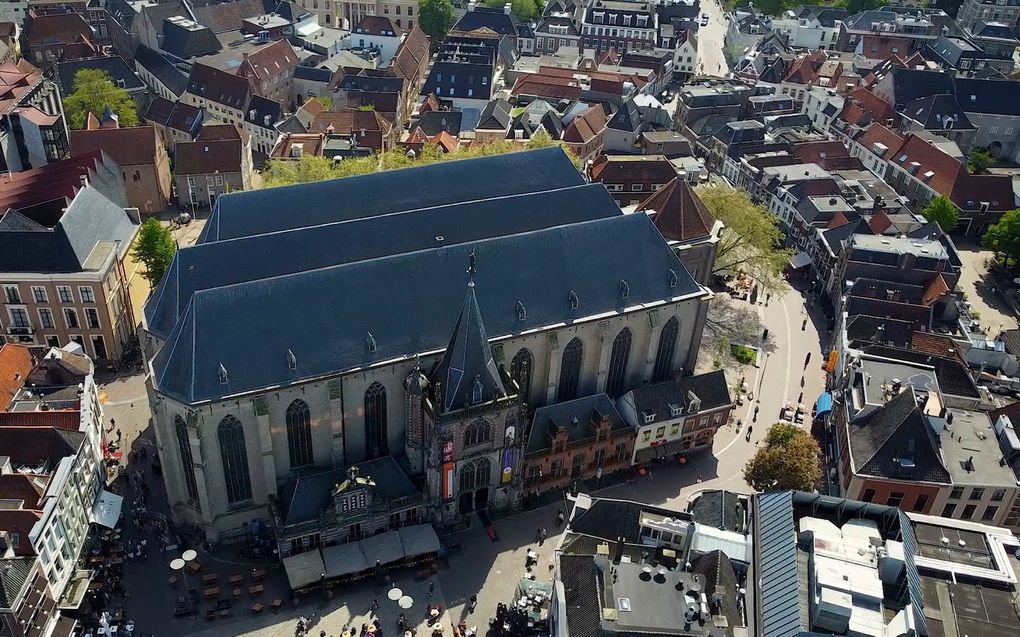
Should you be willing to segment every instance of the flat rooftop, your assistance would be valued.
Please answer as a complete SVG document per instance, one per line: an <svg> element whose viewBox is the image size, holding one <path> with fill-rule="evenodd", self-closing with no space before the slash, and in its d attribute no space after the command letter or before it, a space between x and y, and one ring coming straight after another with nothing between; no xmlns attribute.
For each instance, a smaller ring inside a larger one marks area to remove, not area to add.
<svg viewBox="0 0 1020 637"><path fill-rule="evenodd" d="M947 415L952 414L953 418L949 428L952 436L944 434L940 436L944 457L954 484L964 486L970 485L991 487L998 486L1012 488L1016 486L1016 478L1012 470L1008 465L1000 464L1002 453L989 419L985 412L956 409L947 409ZM984 509L983 505L975 512L974 519L979 519ZM1008 506L1008 502L1000 502L998 506ZM968 503L963 501L961 506Z"/></svg>
<svg viewBox="0 0 1020 637"><path fill-rule="evenodd" d="M682 635L691 634L707 634L711 627L711 621L687 623L685 616L686 602L700 604L700 596L705 583L699 574L620 562L614 566L616 575L615 580L608 578L604 580L605 587L602 593L602 608L615 610L615 620L607 624L617 633L629 633L633 632Z"/></svg>
<svg viewBox="0 0 1020 637"><path fill-rule="evenodd" d="M940 242L925 239L899 238L858 234L853 237L852 244L853 246L875 251L899 254L909 253L919 257L924 257L940 259L948 259L948 255Z"/></svg>

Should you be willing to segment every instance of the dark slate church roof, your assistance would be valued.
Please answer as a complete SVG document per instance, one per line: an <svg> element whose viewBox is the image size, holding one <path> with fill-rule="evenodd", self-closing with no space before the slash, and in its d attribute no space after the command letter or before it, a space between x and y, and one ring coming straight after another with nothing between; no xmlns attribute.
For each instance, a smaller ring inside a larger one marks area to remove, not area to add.
<svg viewBox="0 0 1020 637"><path fill-rule="evenodd" d="M507 395L491 350L475 292L475 285L472 279L468 284L463 304L448 345L441 361L433 374L433 379L442 382L443 400L442 410L449 411ZM473 278L474 256L472 252L470 269Z"/></svg>
<svg viewBox="0 0 1020 637"><path fill-rule="evenodd" d="M461 244L489 237L517 234L557 225L565 225L623 214L602 184L585 184L514 197L519 208L512 214L506 214L506 201L501 197L415 209L387 215L382 215L192 246L179 250L167 274L145 307L147 328L156 335L167 336L197 290L208 289L435 247L439 235L443 245ZM268 254L288 255L284 258L264 258ZM399 224L400 232L391 232L395 224Z"/></svg>
<svg viewBox="0 0 1020 637"><path fill-rule="evenodd" d="M241 281L211 286L179 297L184 308L154 362L156 385L160 391L191 403L337 373L446 348L464 296L465 268L471 248L477 253L476 300L490 334L506 335L622 309L701 293L700 289L645 215L605 216L558 225L552 218L535 228L495 236L486 230L527 208L515 191L533 191L537 182L556 190L555 175L561 175L569 187L581 179L560 149L551 149L555 154L539 152L447 163L342 180L260 191L258 197L224 196L213 218L219 234L227 227L234 236L284 229L348 215L365 217L420 208L423 200L468 202L479 194L503 198L473 220L481 229L471 247L435 239L434 228L413 222L420 214L387 216L373 232L353 236L367 244L403 241L404 248L351 262L294 268L257 264L260 272L235 275ZM300 259L307 247L289 251L274 248L272 241L284 240L289 233L280 233L256 252L264 263ZM180 291L162 286L159 295L175 301ZM233 242L207 243L207 250L230 250ZM630 282L628 299L620 298L619 279ZM156 318L157 299L146 308L147 319ZM297 357L294 370L288 364L288 349ZM191 278L197 268L172 278ZM352 241L352 250L373 251ZM571 307L571 291L579 298L576 309ZM524 320L519 319L518 302L525 306ZM344 202L323 213L328 202ZM221 365L228 372L222 382L218 371ZM536 205L555 193L535 197ZM227 268L245 270L233 262ZM460 227L451 222L451 234Z"/></svg>
<svg viewBox="0 0 1020 637"><path fill-rule="evenodd" d="M432 206L541 191L583 184L585 180L559 148L552 147L524 154L513 153L470 160L443 162L420 167L373 173L356 177L254 191L225 194L216 200L215 208L199 239L203 243L385 214ZM345 205L326 205L341 201Z"/></svg>

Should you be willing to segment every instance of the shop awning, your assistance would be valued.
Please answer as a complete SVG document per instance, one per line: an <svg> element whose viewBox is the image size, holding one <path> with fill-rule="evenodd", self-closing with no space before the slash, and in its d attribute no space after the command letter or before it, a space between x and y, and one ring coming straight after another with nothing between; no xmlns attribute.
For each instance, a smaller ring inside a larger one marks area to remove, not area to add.
<svg viewBox="0 0 1020 637"><path fill-rule="evenodd" d="M790 260L790 264L793 269L799 269L811 264L811 257L805 252L802 251L795 254Z"/></svg>
<svg viewBox="0 0 1020 637"><path fill-rule="evenodd" d="M820 394L816 402L816 416L821 416L822 414L830 412L832 409L832 402L833 404L832 394L828 392Z"/></svg>
<svg viewBox="0 0 1020 637"><path fill-rule="evenodd" d="M652 447L648 447L637 451L635 455L634 464L640 464L656 458L665 458L674 454L685 451L682 440L676 440L670 442Z"/></svg>
<svg viewBox="0 0 1020 637"><path fill-rule="evenodd" d="M322 549L322 555L327 577L336 577L364 572L369 569L370 565L365 557L359 542L352 542L344 544L336 545Z"/></svg>
<svg viewBox="0 0 1020 637"><path fill-rule="evenodd" d="M374 567L377 562L384 565L401 560L404 556L404 551L397 531L391 531L371 536L359 542L366 560L370 567Z"/></svg>
<svg viewBox="0 0 1020 637"><path fill-rule="evenodd" d="M324 571L324 565L319 549L291 556L283 559L284 568L292 590L297 590L319 582Z"/></svg>
<svg viewBox="0 0 1020 637"><path fill-rule="evenodd" d="M404 557L408 558L438 552L441 547L437 534L431 524L422 524L399 528L398 533L403 547Z"/></svg>
<svg viewBox="0 0 1020 637"><path fill-rule="evenodd" d="M123 497L102 489L94 505L93 512L93 521L96 523L111 529L116 527L121 513Z"/></svg>

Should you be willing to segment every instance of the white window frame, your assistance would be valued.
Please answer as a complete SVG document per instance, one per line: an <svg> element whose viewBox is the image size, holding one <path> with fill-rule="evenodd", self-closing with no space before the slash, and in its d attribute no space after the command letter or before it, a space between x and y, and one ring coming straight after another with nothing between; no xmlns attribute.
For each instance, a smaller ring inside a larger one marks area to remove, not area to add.
<svg viewBox="0 0 1020 637"><path fill-rule="evenodd" d="M20 291L20 287L16 284L4 284L4 292L3 303L21 303L22 301ZM16 297L17 301L11 301L7 291L11 290L11 289L15 290Z"/></svg>
<svg viewBox="0 0 1020 637"><path fill-rule="evenodd" d="M81 329L82 324L78 315L76 308L63 308L62 317L66 327L68 330L77 329ZM75 320L76 325L71 325L68 320L68 312L73 313Z"/></svg>
<svg viewBox="0 0 1020 637"><path fill-rule="evenodd" d="M57 286L58 298L59 302L63 304L75 302L73 292L73 288L70 286L63 285L61 286ZM62 293L66 289L68 296L68 300L64 300Z"/></svg>
<svg viewBox="0 0 1020 637"><path fill-rule="evenodd" d="M28 329L34 329L31 320L31 316L25 305L19 304L13 304L6 307L9 321L9 328ZM16 310L21 310L24 314L25 319L29 325L26 326L16 325L13 316L13 312Z"/></svg>
<svg viewBox="0 0 1020 637"><path fill-rule="evenodd" d="M96 334L94 335L90 335L90 344L92 345L93 353L98 359L98 353L95 347L95 342L97 338L103 343L103 348L106 352L107 356L109 356L109 351L106 346L105 341L105 336L102 334Z"/></svg>
<svg viewBox="0 0 1020 637"><path fill-rule="evenodd" d="M32 298L35 303L48 303L48 293L45 286L32 286ZM41 298L36 294L41 291Z"/></svg>
<svg viewBox="0 0 1020 637"><path fill-rule="evenodd" d="M85 322L85 328L90 329L102 329L102 323L100 315L98 308L84 308ZM90 311L94 312L96 320L96 326L89 325L88 318Z"/></svg>
<svg viewBox="0 0 1020 637"><path fill-rule="evenodd" d="M93 288L90 286L78 286L79 297L82 304L95 304L95 296ZM90 299L86 301L86 290Z"/></svg>
<svg viewBox="0 0 1020 637"><path fill-rule="evenodd" d="M51 308L46 307L37 308L37 312L40 322L41 329L56 329L55 317ZM49 313L50 320L47 326L46 321L43 317L45 313Z"/></svg>

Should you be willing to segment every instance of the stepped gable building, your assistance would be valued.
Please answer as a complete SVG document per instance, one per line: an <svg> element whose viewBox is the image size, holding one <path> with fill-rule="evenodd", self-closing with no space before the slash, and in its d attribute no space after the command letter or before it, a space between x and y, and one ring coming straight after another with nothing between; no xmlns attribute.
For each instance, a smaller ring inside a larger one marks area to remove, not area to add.
<svg viewBox="0 0 1020 637"><path fill-rule="evenodd" d="M299 477L391 455L428 494L423 518L445 524L478 509L506 509L518 506L525 411L604 391L610 368L623 368L623 392L647 382L664 367L673 377L694 368L707 290L695 282L646 215L624 215L601 184L587 184L560 148L549 148L259 191L226 194L219 198L198 244L178 251L168 273L145 307L143 346L150 371L151 402L169 497L175 516L198 524L210 537L229 537L253 519L265 518L272 503ZM622 360L611 360L615 336L626 328L633 343Z"/></svg>

